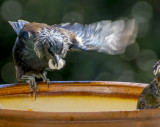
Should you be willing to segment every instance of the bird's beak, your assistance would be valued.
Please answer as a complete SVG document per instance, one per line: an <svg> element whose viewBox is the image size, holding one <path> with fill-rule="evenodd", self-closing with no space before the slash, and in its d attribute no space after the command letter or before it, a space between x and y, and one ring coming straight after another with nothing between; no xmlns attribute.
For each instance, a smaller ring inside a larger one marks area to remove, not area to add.
<svg viewBox="0 0 160 127"><path fill-rule="evenodd" d="M54 60L53 58L55 66L58 67L58 63L60 59L58 55L54 55Z"/></svg>
<svg viewBox="0 0 160 127"><path fill-rule="evenodd" d="M53 59L50 59L48 62L49 67L52 69L57 69L58 68L58 64L60 59L58 55L54 55Z"/></svg>

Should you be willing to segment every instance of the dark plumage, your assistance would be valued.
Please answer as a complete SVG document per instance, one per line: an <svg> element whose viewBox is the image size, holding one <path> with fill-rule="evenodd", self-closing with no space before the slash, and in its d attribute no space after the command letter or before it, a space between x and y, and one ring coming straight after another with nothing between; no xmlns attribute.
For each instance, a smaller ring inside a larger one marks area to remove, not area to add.
<svg viewBox="0 0 160 127"><path fill-rule="evenodd" d="M149 85L145 87L138 100L137 107L137 109L149 109L156 108L160 107L160 69L159 71L160 67L160 61L158 61L153 67L153 72L155 76L155 78Z"/></svg>
<svg viewBox="0 0 160 127"><path fill-rule="evenodd" d="M154 79L149 85L145 87L139 98L137 105L137 109L149 109L156 108L160 107L160 97L159 84L157 80L158 79Z"/></svg>
<svg viewBox="0 0 160 127"><path fill-rule="evenodd" d="M16 67L17 79L24 79L28 81L32 90L36 96L35 87L38 89L35 79L35 77L41 78L49 84L49 81L46 76L46 70L50 70L61 69L65 65L65 61L63 59L66 55L68 51L80 50L87 51L94 50L99 52L103 52L109 54L116 54L123 53L126 47L134 42L137 32L137 28L135 20L121 20L113 22L109 21L103 21L87 25L82 25L77 23L73 24L68 23L64 24L50 26L46 24L38 23L34 23L36 22L31 23L22 20L18 20L18 22L9 22L17 34L17 38L13 50L13 55Z"/></svg>

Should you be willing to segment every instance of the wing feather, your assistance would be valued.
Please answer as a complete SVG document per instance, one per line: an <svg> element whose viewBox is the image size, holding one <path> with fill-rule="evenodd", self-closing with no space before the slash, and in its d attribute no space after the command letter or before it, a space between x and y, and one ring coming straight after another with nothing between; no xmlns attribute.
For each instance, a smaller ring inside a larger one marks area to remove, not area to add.
<svg viewBox="0 0 160 127"><path fill-rule="evenodd" d="M88 50L91 49L95 49L100 52L103 52L109 54L119 54L124 52L127 46L133 43L134 43L137 33L137 29L138 29L136 21L133 19L129 20L120 20L112 22L109 20L105 20L98 22L86 25L84 25L77 23L73 23L75 24L68 23L56 25L54 25L54 27L67 29L73 32L79 37L83 39L84 43Z"/></svg>

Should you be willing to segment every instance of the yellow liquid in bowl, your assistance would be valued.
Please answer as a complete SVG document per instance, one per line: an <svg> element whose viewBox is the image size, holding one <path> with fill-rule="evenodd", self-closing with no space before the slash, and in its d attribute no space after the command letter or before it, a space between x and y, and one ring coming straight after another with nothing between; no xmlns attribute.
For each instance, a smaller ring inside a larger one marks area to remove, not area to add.
<svg viewBox="0 0 160 127"><path fill-rule="evenodd" d="M0 97L0 104L2 109L22 110L33 111L37 111L56 112L90 112L109 111L118 111L123 110L121 111L128 110L136 110L137 100L137 99L120 98L116 97L111 97L91 96L73 96L69 95L67 96L38 96L36 100L33 99L35 98L29 97Z"/></svg>

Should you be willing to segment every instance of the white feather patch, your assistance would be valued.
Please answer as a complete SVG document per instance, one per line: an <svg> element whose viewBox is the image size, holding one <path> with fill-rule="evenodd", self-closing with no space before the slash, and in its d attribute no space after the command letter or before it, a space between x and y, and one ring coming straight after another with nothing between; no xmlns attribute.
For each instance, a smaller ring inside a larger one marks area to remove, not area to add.
<svg viewBox="0 0 160 127"><path fill-rule="evenodd" d="M66 62L62 59L59 59L58 64L58 66L56 66L52 63L54 63L53 60L54 59L50 59L48 62L49 68L52 69L57 69L58 70L64 67L65 63Z"/></svg>
<svg viewBox="0 0 160 127"><path fill-rule="evenodd" d="M83 42L84 43L82 38L77 36L76 35L76 39L79 43L79 45L83 46Z"/></svg>

